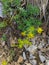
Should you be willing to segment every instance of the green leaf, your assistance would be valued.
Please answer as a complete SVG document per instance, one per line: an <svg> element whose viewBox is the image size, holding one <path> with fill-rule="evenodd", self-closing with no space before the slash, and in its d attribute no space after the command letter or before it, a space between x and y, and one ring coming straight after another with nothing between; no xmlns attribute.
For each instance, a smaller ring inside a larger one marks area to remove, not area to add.
<svg viewBox="0 0 49 65"><path fill-rule="evenodd" d="M7 26L7 23L3 21L4 22L0 22L0 28L3 28Z"/></svg>
<svg viewBox="0 0 49 65"><path fill-rule="evenodd" d="M7 38L5 34L2 35L2 40L5 41L7 40Z"/></svg>
<svg viewBox="0 0 49 65"><path fill-rule="evenodd" d="M31 14L35 15L39 15L40 11L38 7L36 6L32 6L30 3L27 7L28 14L33 15Z"/></svg>
<svg viewBox="0 0 49 65"><path fill-rule="evenodd" d="M20 12L20 15L24 17L27 17L27 11L24 9L23 8L19 8Z"/></svg>

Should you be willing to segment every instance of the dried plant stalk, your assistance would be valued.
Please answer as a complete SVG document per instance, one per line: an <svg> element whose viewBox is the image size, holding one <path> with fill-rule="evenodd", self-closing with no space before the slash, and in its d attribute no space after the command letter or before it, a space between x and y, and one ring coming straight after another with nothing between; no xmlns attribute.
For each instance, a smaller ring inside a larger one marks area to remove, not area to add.
<svg viewBox="0 0 49 65"><path fill-rule="evenodd" d="M37 4L40 9L40 18L41 20L43 16L46 22L46 8L48 4L48 0L36 0Z"/></svg>
<svg viewBox="0 0 49 65"><path fill-rule="evenodd" d="M40 11L40 18L41 20L44 16L45 22L46 20L46 8L48 4L48 0L29 0L27 1L33 5L37 5L39 7Z"/></svg>

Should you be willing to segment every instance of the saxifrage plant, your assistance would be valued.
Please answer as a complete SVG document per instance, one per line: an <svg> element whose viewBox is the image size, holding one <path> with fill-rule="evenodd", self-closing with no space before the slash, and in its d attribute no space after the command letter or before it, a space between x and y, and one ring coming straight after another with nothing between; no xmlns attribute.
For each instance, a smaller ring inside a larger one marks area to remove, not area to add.
<svg viewBox="0 0 49 65"><path fill-rule="evenodd" d="M17 28L15 28L21 32L20 34L24 37L23 39L19 38L18 41L18 45L17 46L21 48L26 44L30 44L31 43L30 40L31 38L35 37L36 34L40 32L41 34L43 30L41 29L43 28L37 29L40 27L42 23L41 22L39 18L38 18L40 11L38 7L36 6L32 6L31 4L27 4L26 7L27 8L23 8L21 5L21 0L1 0L1 1L3 5L3 13L7 19L8 20L4 20L1 24L0 22L0 28L6 27L9 26L7 25L12 26L12 22L16 22L17 26ZM22 42L25 40L27 42ZM38 29L38 32L37 30ZM39 32L39 30L40 30L40 31Z"/></svg>

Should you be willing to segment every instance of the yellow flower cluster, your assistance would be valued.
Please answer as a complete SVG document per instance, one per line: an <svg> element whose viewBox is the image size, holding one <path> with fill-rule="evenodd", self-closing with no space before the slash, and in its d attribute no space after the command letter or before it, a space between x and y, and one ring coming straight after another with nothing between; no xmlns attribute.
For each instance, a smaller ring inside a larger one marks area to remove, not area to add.
<svg viewBox="0 0 49 65"><path fill-rule="evenodd" d="M40 26L37 30L37 31L40 35L43 31L43 30Z"/></svg>
<svg viewBox="0 0 49 65"><path fill-rule="evenodd" d="M43 29L40 27L37 28L37 30L33 27L30 27L28 31L28 33L27 35L25 30L25 32L21 32L22 37L23 36L27 36L29 38L34 38L35 36L32 32L36 31L37 32L40 34L43 32Z"/></svg>
<svg viewBox="0 0 49 65"><path fill-rule="evenodd" d="M21 48L26 44L27 45L31 45L32 44L26 37L25 39L21 40L23 39L18 39L18 45L19 43L18 47Z"/></svg>
<svg viewBox="0 0 49 65"><path fill-rule="evenodd" d="M26 36L29 38L34 38L34 34L30 33Z"/></svg>
<svg viewBox="0 0 49 65"><path fill-rule="evenodd" d="M2 65L7 65L7 61L5 60L3 60L2 63Z"/></svg>
<svg viewBox="0 0 49 65"><path fill-rule="evenodd" d="M21 35L24 36L26 35L26 32L21 32Z"/></svg>
<svg viewBox="0 0 49 65"><path fill-rule="evenodd" d="M29 40L32 38L34 38L36 34L34 34L38 32L40 35L43 31L44 30L40 27L36 28L33 26L31 27L26 31L20 33L22 34L20 35L25 36L25 39L18 39L19 46L17 47L22 48L26 43L27 45L30 44L28 45L32 44Z"/></svg>

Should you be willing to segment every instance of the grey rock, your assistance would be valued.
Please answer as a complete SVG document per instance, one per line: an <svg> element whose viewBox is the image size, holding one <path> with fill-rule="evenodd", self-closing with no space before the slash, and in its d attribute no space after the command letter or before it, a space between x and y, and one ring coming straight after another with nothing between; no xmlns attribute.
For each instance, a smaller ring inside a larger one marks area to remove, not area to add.
<svg viewBox="0 0 49 65"><path fill-rule="evenodd" d="M35 43L36 38L35 36L35 38L31 39L32 44L34 45L36 42Z"/></svg>
<svg viewBox="0 0 49 65"><path fill-rule="evenodd" d="M46 65L49 65L49 60L46 60Z"/></svg>
<svg viewBox="0 0 49 65"><path fill-rule="evenodd" d="M39 49L43 48L43 47L45 44L44 43L40 43L38 46Z"/></svg>
<svg viewBox="0 0 49 65"><path fill-rule="evenodd" d="M30 58L28 59L35 59L36 57L31 54L30 53Z"/></svg>
<svg viewBox="0 0 49 65"><path fill-rule="evenodd" d="M45 56L44 56L40 54L39 53L39 57L42 63L45 61L46 61L46 60Z"/></svg>
<svg viewBox="0 0 49 65"><path fill-rule="evenodd" d="M49 38L48 40L48 45L49 43Z"/></svg>
<svg viewBox="0 0 49 65"><path fill-rule="evenodd" d="M33 54L34 54L37 49L37 46L33 45L29 46L31 47L26 48L26 50Z"/></svg>
<svg viewBox="0 0 49 65"><path fill-rule="evenodd" d="M31 60L30 63L33 65L37 65L37 61L34 59L35 60Z"/></svg>
<svg viewBox="0 0 49 65"><path fill-rule="evenodd" d="M23 54L23 59L26 60L26 55L24 51Z"/></svg>
<svg viewBox="0 0 49 65"><path fill-rule="evenodd" d="M42 41L41 40L38 46L39 49L43 48L45 46L46 42L44 40L43 38Z"/></svg>

